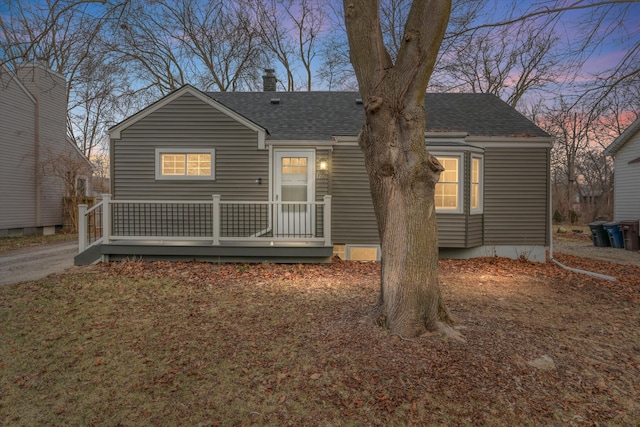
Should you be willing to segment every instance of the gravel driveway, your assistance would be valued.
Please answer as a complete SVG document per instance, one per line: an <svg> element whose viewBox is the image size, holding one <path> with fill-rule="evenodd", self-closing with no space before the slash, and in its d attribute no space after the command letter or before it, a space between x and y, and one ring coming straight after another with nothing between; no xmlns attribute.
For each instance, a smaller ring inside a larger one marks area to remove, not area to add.
<svg viewBox="0 0 640 427"><path fill-rule="evenodd" d="M73 266L73 258L78 252L78 241L63 242L31 247L11 251L0 255L0 285L3 285L39 279L55 273L60 273Z"/></svg>

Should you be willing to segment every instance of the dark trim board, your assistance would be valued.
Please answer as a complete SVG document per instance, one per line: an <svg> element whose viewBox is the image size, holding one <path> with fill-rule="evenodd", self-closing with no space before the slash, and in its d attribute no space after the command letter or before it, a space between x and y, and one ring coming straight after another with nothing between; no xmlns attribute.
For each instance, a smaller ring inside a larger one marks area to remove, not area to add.
<svg viewBox="0 0 640 427"><path fill-rule="evenodd" d="M97 261L101 256L105 256L107 261L119 261L129 259L140 259L152 261L192 261L226 263L260 263L264 262L296 264L301 263L330 263L333 255L333 248L324 246L310 246L306 247L286 246L203 246L182 246L155 244L139 244L135 245L112 243L100 245L98 257L90 261L77 255L75 259L76 265L85 265Z"/></svg>

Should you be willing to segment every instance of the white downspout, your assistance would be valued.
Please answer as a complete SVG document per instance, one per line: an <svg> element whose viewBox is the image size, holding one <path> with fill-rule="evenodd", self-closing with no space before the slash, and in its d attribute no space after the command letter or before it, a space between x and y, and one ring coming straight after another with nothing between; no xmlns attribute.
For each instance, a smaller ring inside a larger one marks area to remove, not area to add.
<svg viewBox="0 0 640 427"><path fill-rule="evenodd" d="M602 274L579 269L572 268L564 265L558 261L553 258L553 226L552 203L552 188L551 177L549 177L549 244L549 256L550 260L562 268L574 272L587 275L606 280L615 282L617 281L615 277Z"/></svg>

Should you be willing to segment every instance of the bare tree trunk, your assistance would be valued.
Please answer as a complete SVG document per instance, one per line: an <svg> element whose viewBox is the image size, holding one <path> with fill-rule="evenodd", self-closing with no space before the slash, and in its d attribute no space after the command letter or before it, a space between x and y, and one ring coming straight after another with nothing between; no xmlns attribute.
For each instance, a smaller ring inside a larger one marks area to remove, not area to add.
<svg viewBox="0 0 640 427"><path fill-rule="evenodd" d="M435 187L443 168L437 160L427 152L424 135L426 123L424 100L426 88L433 69L448 20L451 2L444 0L414 1L407 19L404 35L395 64L392 60L383 43L377 2L369 0L344 0L346 25L349 38L351 60L356 74L365 110L365 122L358 141L364 153L382 248L382 274L378 312L384 325L394 333L404 337L415 337L428 330L440 328L451 321L443 302L438 283L438 244L434 197Z"/></svg>
<svg viewBox="0 0 640 427"><path fill-rule="evenodd" d="M379 305L381 320L388 329L402 336L412 337L437 327L437 322L451 323L444 306L439 289L438 274L438 244L434 197L435 185L443 168L437 160L426 151L424 133L426 121L424 105L403 106L393 103L393 96L369 97L365 105L367 118L360 137L360 144L364 153L379 230L382 250L382 272Z"/></svg>

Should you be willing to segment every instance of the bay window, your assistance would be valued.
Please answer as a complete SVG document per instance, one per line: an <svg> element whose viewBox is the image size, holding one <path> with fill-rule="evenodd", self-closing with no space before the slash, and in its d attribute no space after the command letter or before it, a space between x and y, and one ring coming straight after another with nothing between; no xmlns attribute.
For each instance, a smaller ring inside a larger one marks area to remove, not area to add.
<svg viewBox="0 0 640 427"><path fill-rule="evenodd" d="M456 212L460 211L460 186L461 158L456 156L449 157L443 156L435 156L445 169L440 175L440 178L435 188L435 202L436 208L440 211L445 211Z"/></svg>

